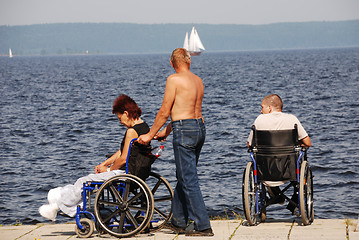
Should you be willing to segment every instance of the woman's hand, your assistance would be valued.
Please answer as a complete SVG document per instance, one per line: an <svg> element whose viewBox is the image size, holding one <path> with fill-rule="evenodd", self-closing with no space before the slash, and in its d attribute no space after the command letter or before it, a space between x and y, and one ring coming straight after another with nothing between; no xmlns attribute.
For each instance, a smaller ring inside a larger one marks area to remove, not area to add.
<svg viewBox="0 0 359 240"><path fill-rule="evenodd" d="M96 174L100 173L108 171L107 170L107 166L101 165L102 164L95 166L95 172Z"/></svg>

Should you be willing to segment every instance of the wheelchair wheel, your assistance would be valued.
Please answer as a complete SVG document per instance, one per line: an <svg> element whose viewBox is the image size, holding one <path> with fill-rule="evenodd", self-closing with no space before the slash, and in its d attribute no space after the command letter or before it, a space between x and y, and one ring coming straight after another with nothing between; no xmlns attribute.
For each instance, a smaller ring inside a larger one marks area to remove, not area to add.
<svg viewBox="0 0 359 240"><path fill-rule="evenodd" d="M95 228L97 231L99 235L105 234L107 233L101 226L98 222L96 222L95 227ZM104 216L105 214L110 215L111 213L111 211L106 209L107 208L103 208L99 211L101 211L101 215ZM112 227L109 226L109 227L112 231Z"/></svg>
<svg viewBox="0 0 359 240"><path fill-rule="evenodd" d="M311 224L314 220L313 196L313 179L311 170L306 160L301 163L300 176L299 195L300 204L301 216L303 224L303 225L307 225Z"/></svg>
<svg viewBox="0 0 359 240"><path fill-rule="evenodd" d="M151 172L149 177L147 178L146 183L151 190L154 198L154 213L152 218L150 232L155 231L160 229L170 220L172 216L173 198L174 194L172 189L170 185L167 180L158 174L153 172Z"/></svg>
<svg viewBox="0 0 359 240"><path fill-rule="evenodd" d="M76 224L75 231L79 238L87 238L91 236L93 234L94 230L94 224L92 220L87 218L82 218L80 221L81 225L85 228L84 229L80 229Z"/></svg>
<svg viewBox="0 0 359 240"><path fill-rule="evenodd" d="M255 194L256 188L254 180L254 172L253 163L249 162L246 167L243 177L242 188L242 199L244 211L245 216L248 223L248 225L252 226L257 224L257 216L256 211L257 205L256 200L256 196Z"/></svg>
<svg viewBox="0 0 359 240"><path fill-rule="evenodd" d="M97 193L94 204L94 213L100 227L106 232L118 238L125 237L129 237L141 232L143 230L150 224L154 209L154 202L152 193L144 181L137 177L129 174L123 174L111 178L102 184Z"/></svg>

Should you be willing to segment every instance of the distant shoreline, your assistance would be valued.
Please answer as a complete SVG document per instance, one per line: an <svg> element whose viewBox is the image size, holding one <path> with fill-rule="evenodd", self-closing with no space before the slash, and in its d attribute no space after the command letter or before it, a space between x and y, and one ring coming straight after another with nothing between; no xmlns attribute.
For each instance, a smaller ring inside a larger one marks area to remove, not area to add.
<svg viewBox="0 0 359 240"><path fill-rule="evenodd" d="M183 47L184 34L195 25L204 46L209 52L228 51L291 49L336 48L355 46L359 46L359 20L347 20L349 21L317 22L278 23L258 25L212 24L141 24L119 23L76 23L44 24L17 26L0 26L0 55L7 55L10 47L15 55L46 55L81 54L86 52L100 54L152 53L169 52L178 47Z"/></svg>
<svg viewBox="0 0 359 240"><path fill-rule="evenodd" d="M327 47L307 48L299 48L277 49L264 49L242 50L231 50L223 51L225 50L211 51L205 51L202 55L209 54L232 53L245 52L265 52L286 51L297 51L318 50L324 50L329 49L327 50L336 49L350 49L359 48L359 44L355 46L331 47ZM170 54L170 52L145 52L141 53L84 53L62 54L53 54L43 55L39 54L25 55L13 55L13 58L20 57L48 57L55 56L53 57L64 56L106 56L127 55L147 55L166 54ZM9 57L8 54L0 54L0 57Z"/></svg>

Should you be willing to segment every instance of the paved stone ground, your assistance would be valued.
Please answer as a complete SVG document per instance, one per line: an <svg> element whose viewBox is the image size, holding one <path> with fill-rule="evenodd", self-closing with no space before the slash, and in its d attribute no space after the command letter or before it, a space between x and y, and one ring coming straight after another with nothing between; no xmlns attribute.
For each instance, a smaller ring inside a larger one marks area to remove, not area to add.
<svg viewBox="0 0 359 240"><path fill-rule="evenodd" d="M309 226L302 226L299 221L287 220L269 220L256 226L247 226L239 220L218 220L210 221L215 235L214 237L187 237L183 235L177 235L167 229L163 229L159 231L149 234L140 234L128 239L149 240L169 240L174 239L179 240L188 239L195 240L199 239L228 240L264 239L303 240L310 239L341 240L339 239L359 240L359 232L354 232L358 223L358 219L352 219L348 220L342 219L315 219L314 223ZM0 240L56 240L79 239L75 232L75 223L61 224L52 223L54 224L23 225L19 226L0 226ZM111 240L116 238L107 234L99 236L96 231L89 239L92 240Z"/></svg>

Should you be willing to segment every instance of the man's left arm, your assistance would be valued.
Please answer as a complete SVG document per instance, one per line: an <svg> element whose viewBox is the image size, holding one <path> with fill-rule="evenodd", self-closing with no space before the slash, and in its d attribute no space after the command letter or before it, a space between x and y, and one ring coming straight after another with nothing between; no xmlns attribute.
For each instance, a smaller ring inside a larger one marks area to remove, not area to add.
<svg viewBox="0 0 359 240"><path fill-rule="evenodd" d="M311 145L311 140L309 136L307 136L301 140L302 146L305 147L310 147Z"/></svg>

